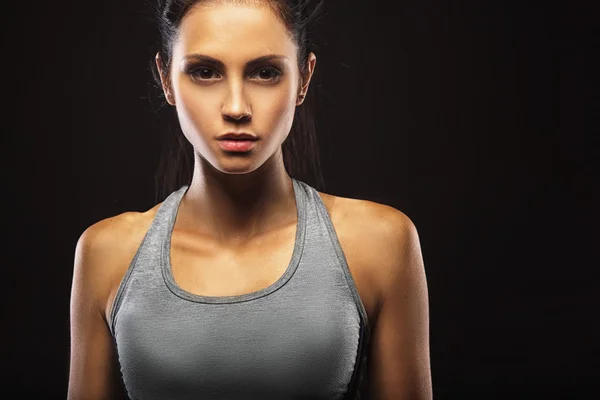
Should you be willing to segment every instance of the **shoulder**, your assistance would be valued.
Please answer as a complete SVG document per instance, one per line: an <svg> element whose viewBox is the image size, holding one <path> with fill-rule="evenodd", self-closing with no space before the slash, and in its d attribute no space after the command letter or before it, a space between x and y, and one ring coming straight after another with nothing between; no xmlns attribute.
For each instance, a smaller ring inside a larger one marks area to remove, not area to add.
<svg viewBox="0 0 600 400"><path fill-rule="evenodd" d="M342 225L344 230L348 230L352 234L368 242L379 243L379 248L396 247L392 245L405 240L416 233L416 227L412 220L403 212L391 206L368 200L349 198L318 192L329 211L332 218Z"/></svg>
<svg viewBox="0 0 600 400"><path fill-rule="evenodd" d="M127 239L134 237L139 234L141 228L148 219L148 212L125 212L118 215L109 217L101 220L88 227L80 236L77 246L81 251L85 251L87 255L107 257L116 250L127 248Z"/></svg>
<svg viewBox="0 0 600 400"><path fill-rule="evenodd" d="M391 278L402 273L401 269L413 264L406 262L407 258L414 257L416 253L420 255L420 248L417 230L412 220L403 212L391 206L373 201L336 196L318 192L329 211L337 233L341 240L348 244L344 250L352 254L353 259L377 289L379 299L383 298L390 289L389 284Z"/></svg>
<svg viewBox="0 0 600 400"><path fill-rule="evenodd" d="M100 220L86 228L79 238L76 245L75 268L74 274L78 274L83 281L86 288L92 292L97 306L105 317L108 309L107 305L112 298L134 255L152 221L158 205L145 212L126 212Z"/></svg>

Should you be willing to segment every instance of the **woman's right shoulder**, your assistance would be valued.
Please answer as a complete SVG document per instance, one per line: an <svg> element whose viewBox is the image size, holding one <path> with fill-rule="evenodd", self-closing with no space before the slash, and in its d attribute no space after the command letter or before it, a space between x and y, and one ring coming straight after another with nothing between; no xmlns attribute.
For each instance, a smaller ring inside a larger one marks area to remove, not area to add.
<svg viewBox="0 0 600 400"><path fill-rule="evenodd" d="M93 290L97 304L106 320L118 287L128 268L149 227L160 204L144 212L137 212L129 211L103 219L89 226L80 236L76 245L75 272L84 276Z"/></svg>
<svg viewBox="0 0 600 400"><path fill-rule="evenodd" d="M117 215L105 218L89 226L80 236L77 245L90 252L90 255L104 258L115 252L128 251L128 246L137 239L140 234L144 235L149 227L160 204L144 212L127 211Z"/></svg>
<svg viewBox="0 0 600 400"><path fill-rule="evenodd" d="M156 212L160 204L144 212L127 211L117 215L105 218L89 226L80 236L80 240L84 240L88 244L92 244L99 249L104 246L108 246L112 250L114 250L113 245L119 246L119 244L123 239L127 239L135 236L139 231L149 227Z"/></svg>

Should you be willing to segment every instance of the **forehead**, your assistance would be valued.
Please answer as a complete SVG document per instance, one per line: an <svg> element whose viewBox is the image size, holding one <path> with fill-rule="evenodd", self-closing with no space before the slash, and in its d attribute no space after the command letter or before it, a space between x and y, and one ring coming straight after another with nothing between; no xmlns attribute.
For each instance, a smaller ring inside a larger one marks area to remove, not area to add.
<svg viewBox="0 0 600 400"><path fill-rule="evenodd" d="M284 24L272 10L269 6L262 4L237 4L226 2L209 2L204 4L200 4L189 11L182 21L174 50L182 56L191 53L203 53L224 60L238 58L252 58L269 53L273 53L291 56L295 53L296 49L287 29Z"/></svg>

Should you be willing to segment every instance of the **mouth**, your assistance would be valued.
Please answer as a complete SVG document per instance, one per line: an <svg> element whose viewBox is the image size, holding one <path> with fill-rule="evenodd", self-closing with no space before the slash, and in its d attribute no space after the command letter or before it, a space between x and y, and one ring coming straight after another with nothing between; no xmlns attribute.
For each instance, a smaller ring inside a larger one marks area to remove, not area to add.
<svg viewBox="0 0 600 400"><path fill-rule="evenodd" d="M231 132L224 134L217 137L217 140L258 140L258 136L248 133L240 133Z"/></svg>
<svg viewBox="0 0 600 400"><path fill-rule="evenodd" d="M220 148L226 151L233 152L246 152L253 148L256 143L258 139L254 138L255 139L220 139L218 140Z"/></svg>

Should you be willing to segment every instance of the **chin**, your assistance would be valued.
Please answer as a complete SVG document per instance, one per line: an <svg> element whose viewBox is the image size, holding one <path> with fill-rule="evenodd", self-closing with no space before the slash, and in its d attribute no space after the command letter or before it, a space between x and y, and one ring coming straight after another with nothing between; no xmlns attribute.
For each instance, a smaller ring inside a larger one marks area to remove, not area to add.
<svg viewBox="0 0 600 400"><path fill-rule="evenodd" d="M223 156L218 157L217 161L218 165L213 165L216 169L223 173L228 174L245 174L250 173L257 169L257 168L261 166L256 164L256 159L248 154L241 156L237 154L233 156L227 155L224 156L227 159L223 159Z"/></svg>

